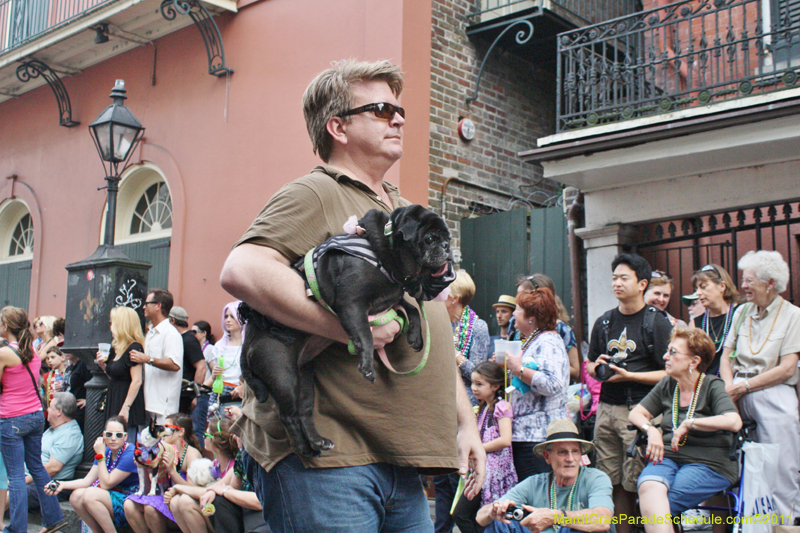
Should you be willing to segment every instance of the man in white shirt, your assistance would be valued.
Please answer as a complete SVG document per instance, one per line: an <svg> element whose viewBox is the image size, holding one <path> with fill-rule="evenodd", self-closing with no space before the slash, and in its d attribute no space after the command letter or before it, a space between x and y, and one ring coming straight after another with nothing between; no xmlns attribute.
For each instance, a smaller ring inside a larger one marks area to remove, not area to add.
<svg viewBox="0 0 800 533"><path fill-rule="evenodd" d="M183 360L183 342L180 334L167 318L173 306L173 296L169 291L162 289L153 289L148 294L144 303L144 316L152 323L145 340L145 353L131 351L131 362L146 364L144 375L144 390L145 408L151 418L160 424L164 423L165 417L179 411Z"/></svg>

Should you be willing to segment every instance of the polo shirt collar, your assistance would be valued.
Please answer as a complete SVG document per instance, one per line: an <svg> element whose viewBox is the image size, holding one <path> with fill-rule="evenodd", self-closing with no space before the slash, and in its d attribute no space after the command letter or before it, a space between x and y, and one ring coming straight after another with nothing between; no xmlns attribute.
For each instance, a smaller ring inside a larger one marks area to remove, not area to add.
<svg viewBox="0 0 800 533"><path fill-rule="evenodd" d="M319 165L312 170L312 172L320 172L328 175L339 183L345 183L350 184L371 194L374 195L374 191L361 181L356 180L334 168L326 165ZM382 183L383 189L391 196L393 203L396 197L399 197L400 192L398 187L384 180Z"/></svg>

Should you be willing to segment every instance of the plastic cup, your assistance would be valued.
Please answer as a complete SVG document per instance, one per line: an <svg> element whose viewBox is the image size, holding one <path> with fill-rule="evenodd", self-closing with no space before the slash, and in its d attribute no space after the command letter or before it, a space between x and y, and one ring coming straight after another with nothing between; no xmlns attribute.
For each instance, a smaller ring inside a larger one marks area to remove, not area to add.
<svg viewBox="0 0 800 533"><path fill-rule="evenodd" d="M507 341L506 348L506 350L510 352L511 354L516 355L521 351L522 346L522 342L520 341Z"/></svg>
<svg viewBox="0 0 800 533"><path fill-rule="evenodd" d="M107 343L99 343L98 346L98 350L101 354L103 358L103 360L107 361L109 357L111 346L111 344Z"/></svg>
<svg viewBox="0 0 800 533"><path fill-rule="evenodd" d="M495 346L495 360L498 364L503 365L505 361L507 347L508 341L500 339L494 340Z"/></svg>

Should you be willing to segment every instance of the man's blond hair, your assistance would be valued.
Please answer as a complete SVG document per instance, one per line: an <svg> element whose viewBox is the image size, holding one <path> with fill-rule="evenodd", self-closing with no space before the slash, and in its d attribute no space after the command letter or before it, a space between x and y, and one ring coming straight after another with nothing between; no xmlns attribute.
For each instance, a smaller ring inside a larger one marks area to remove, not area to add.
<svg viewBox="0 0 800 533"><path fill-rule="evenodd" d="M358 82L385 81L388 85L397 99L403 91L403 75L399 67L386 60L371 62L356 61L351 59L332 63L332 67L322 72L310 83L303 96L303 111L308 131L311 138L314 152L325 162L329 161L333 148L333 139L327 131L328 120L345 112L353 107L354 99L350 90L351 85Z"/></svg>

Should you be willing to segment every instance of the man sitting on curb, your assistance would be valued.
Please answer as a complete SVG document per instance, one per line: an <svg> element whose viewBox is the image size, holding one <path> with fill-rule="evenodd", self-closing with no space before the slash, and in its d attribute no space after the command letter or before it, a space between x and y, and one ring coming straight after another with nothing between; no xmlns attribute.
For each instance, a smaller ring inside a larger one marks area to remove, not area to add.
<svg viewBox="0 0 800 533"><path fill-rule="evenodd" d="M41 459L47 472L52 479L61 481L73 479L76 467L82 462L84 447L84 441L82 432L75 418L77 411L77 402L74 396L68 392L56 392L48 408L48 420L51 426L42 434ZM26 475L29 510L39 509L38 493L30 475ZM64 491L58 495L60 501L68 501L70 491Z"/></svg>
<svg viewBox="0 0 800 533"><path fill-rule="evenodd" d="M475 518L479 524L486 527L483 533L500 533L532 531L550 533L576 531L591 532L609 530L613 517L612 485L609 477L598 469L581 466L582 456L592 450L593 444L580 438L578 431L573 422L567 419L551 421L547 430L547 439L534 448L534 453L542 457L553 468L553 473L543 473L529 477L511 490L500 500L482 507ZM520 521L505 519L506 513L512 505L525 511L526 516Z"/></svg>

